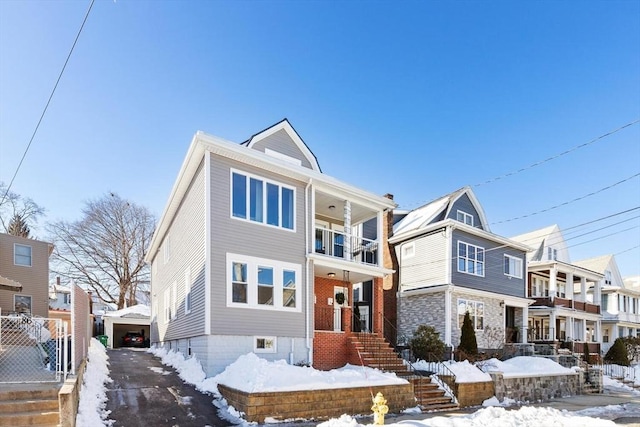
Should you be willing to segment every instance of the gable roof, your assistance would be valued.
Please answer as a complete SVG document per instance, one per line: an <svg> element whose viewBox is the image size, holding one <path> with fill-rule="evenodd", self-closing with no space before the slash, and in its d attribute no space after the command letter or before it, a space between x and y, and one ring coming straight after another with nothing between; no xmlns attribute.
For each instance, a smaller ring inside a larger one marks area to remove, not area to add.
<svg viewBox="0 0 640 427"><path fill-rule="evenodd" d="M280 131L284 131L298 148L305 156L310 163L312 169L317 171L322 172L316 157L289 122L287 118L284 118L283 120L253 135L247 140L239 144L252 149L256 143Z"/></svg>
<svg viewBox="0 0 640 427"><path fill-rule="evenodd" d="M527 245L535 249L529 254L528 259L540 259L544 255L540 252L544 250L545 241L551 236L556 233L559 233L562 238L562 235L557 223L543 228L512 237L510 239ZM548 245L560 242L553 242L551 243L547 242Z"/></svg>
<svg viewBox="0 0 640 427"><path fill-rule="evenodd" d="M604 273L607 268L613 260L614 256L610 254L578 261L574 261L573 264L584 268L593 271L600 273Z"/></svg>
<svg viewBox="0 0 640 427"><path fill-rule="evenodd" d="M467 195L479 215L482 230L490 232L489 225L482 207L470 187L466 186L447 195L437 199L411 211L400 221L394 225L394 237L415 232L429 225L439 216L444 213L445 218L448 216L456 201L464 195Z"/></svg>

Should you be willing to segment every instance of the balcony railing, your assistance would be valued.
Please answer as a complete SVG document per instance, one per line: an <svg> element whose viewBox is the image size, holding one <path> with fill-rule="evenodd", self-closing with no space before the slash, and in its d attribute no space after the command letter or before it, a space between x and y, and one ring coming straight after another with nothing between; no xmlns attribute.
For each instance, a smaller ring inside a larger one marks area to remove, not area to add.
<svg viewBox="0 0 640 427"><path fill-rule="evenodd" d="M590 313L596 314L600 314L600 306L595 304L563 298L557 297L553 298L547 297L533 297L534 301L533 306L560 307L564 307Z"/></svg>
<svg viewBox="0 0 640 427"><path fill-rule="evenodd" d="M378 266L378 241L355 236L349 236L341 232L317 227L315 231L315 245L314 252L332 257L340 258L362 264Z"/></svg>

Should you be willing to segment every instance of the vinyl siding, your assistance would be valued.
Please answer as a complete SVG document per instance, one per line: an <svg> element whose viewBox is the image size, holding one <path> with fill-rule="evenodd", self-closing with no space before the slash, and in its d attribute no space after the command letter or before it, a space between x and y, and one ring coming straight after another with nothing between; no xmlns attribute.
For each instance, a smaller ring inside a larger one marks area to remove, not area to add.
<svg viewBox="0 0 640 427"><path fill-rule="evenodd" d="M437 285L447 283L446 269L447 239L443 230L431 234L423 236L396 246L396 251L399 262L400 270L400 284L401 290L413 289L433 285ZM401 252L403 248L411 244L415 244L415 256L407 258L402 256Z"/></svg>
<svg viewBox="0 0 640 427"><path fill-rule="evenodd" d="M22 291L16 292L5 290L0 290L0 307L3 315L14 311L14 295L20 295L31 296L32 314L43 317L48 317L49 247L50 243L0 233L0 275L18 282L23 286ZM14 243L32 247L31 266L14 265Z"/></svg>
<svg viewBox="0 0 640 427"><path fill-rule="evenodd" d="M456 285L490 292L519 297L525 297L525 280L526 274L523 273L521 279L504 275L504 255L507 254L522 259L523 269L525 268L526 264L524 252L508 247L501 247L501 244L469 234L459 230L454 230L452 237L452 252L451 261L452 283ZM469 244L485 248L485 256L484 277L458 272L457 257L458 245L458 241L462 241Z"/></svg>
<svg viewBox="0 0 640 427"><path fill-rule="evenodd" d="M473 204L466 193L461 196L457 199L450 210L447 218L457 220L457 211L459 210L473 216L473 226L479 228L483 228L478 213Z"/></svg>
<svg viewBox="0 0 640 427"><path fill-rule="evenodd" d="M285 130L280 130L265 138L255 143L251 148L263 152L267 148L293 158L300 160L305 168L312 168L311 163L305 155L291 139Z"/></svg>
<svg viewBox="0 0 640 427"><path fill-rule="evenodd" d="M211 226L211 331L212 335L254 336L252 335L304 337L305 329L306 292L307 292L305 265L306 256L304 232L305 228L304 217L305 210L304 195L304 184L279 175L267 172L230 159L212 155L211 160ZM302 310L298 312L293 312L259 309L227 307L227 267L226 263L227 253L243 255L296 264L300 266L301 276L298 280L297 300ZM230 207L231 200L230 188L231 169L252 174L290 186L295 188L295 232L248 221L231 218Z"/></svg>
<svg viewBox="0 0 640 427"><path fill-rule="evenodd" d="M196 336L204 333L205 321L204 305L205 297L205 275L204 271L205 261L205 185L203 163L201 163L169 229L167 235L170 240L170 258L165 265L163 252L166 239L161 246L158 254L154 259L156 274L152 272L153 298L157 298L157 324L158 340L163 341ZM171 322L165 323L165 308L164 293L166 289L172 287L175 281L177 288L176 312ZM188 268L191 273L191 310L190 314L185 314L185 272Z"/></svg>

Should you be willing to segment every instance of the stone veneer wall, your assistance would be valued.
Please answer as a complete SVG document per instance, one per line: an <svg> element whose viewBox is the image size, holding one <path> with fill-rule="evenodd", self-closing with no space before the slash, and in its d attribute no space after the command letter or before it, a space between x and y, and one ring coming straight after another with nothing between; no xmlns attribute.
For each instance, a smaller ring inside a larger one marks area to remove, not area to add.
<svg viewBox="0 0 640 427"><path fill-rule="evenodd" d="M452 294L452 343L456 348L460 343L461 329L458 323L458 299L460 298L473 301L484 302L484 323L485 329L488 325L492 328L498 328L504 331L505 321L503 314L504 308L499 306L502 299L482 297L476 295L468 294L461 292L461 288L457 288ZM489 340L485 339L483 331L476 331L477 344L479 349L483 349L495 347Z"/></svg>
<svg viewBox="0 0 640 427"><path fill-rule="evenodd" d="M444 341L445 323L445 292L405 296L401 296L398 300L398 333L410 339L419 325L426 324L432 326L440 333L440 339Z"/></svg>
<svg viewBox="0 0 640 427"><path fill-rule="evenodd" d="M399 385L376 386L372 389L366 387L278 392L247 393L222 385L218 385L218 389L227 402L237 410L243 413L246 420L252 422L263 423L266 417L278 420L297 419L320 419L339 416L345 413L350 414L371 414L372 398L371 394L381 392L387 400L389 408L389 413L397 413L404 409L415 406L415 398L412 384L407 383Z"/></svg>
<svg viewBox="0 0 640 427"><path fill-rule="evenodd" d="M454 392L457 400L460 407L479 406L486 400L494 396L495 392L494 383L490 381L485 382L465 383L455 383L454 388Z"/></svg>
<svg viewBox="0 0 640 427"><path fill-rule="evenodd" d="M519 402L528 402L545 401L557 398L575 395L580 393L581 387L581 377L580 373L560 375L539 375L533 376L511 377L505 378L501 372L494 372L490 374L493 380L495 388L495 396L500 400L506 398L513 399Z"/></svg>

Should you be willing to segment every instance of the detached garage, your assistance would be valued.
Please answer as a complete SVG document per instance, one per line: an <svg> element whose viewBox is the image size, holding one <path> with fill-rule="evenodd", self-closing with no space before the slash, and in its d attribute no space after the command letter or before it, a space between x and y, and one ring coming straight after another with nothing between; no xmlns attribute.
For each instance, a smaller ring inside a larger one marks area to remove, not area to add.
<svg viewBox="0 0 640 427"><path fill-rule="evenodd" d="M104 323L104 333L108 338L108 348L118 348L122 346L123 337L129 332L136 332L142 334L146 342L148 342L150 330L150 310L148 306L144 305L137 305L116 311L108 312L103 315Z"/></svg>

